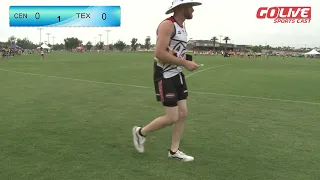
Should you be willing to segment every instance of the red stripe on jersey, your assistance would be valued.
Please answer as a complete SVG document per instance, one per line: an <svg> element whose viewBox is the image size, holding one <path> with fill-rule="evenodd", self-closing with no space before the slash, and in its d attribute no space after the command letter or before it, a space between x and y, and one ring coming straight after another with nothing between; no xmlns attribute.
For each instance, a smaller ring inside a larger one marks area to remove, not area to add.
<svg viewBox="0 0 320 180"><path fill-rule="evenodd" d="M162 84L163 84L161 79L158 83L159 94L160 96L161 102L164 102L164 97L163 88Z"/></svg>
<svg viewBox="0 0 320 180"><path fill-rule="evenodd" d="M176 22L175 18L172 16L164 20L169 20L174 23L175 22ZM177 24L182 28L183 28L183 25Z"/></svg>
<svg viewBox="0 0 320 180"><path fill-rule="evenodd" d="M170 17L164 20L165 21L166 20L170 20L171 22L175 22L175 20L173 16Z"/></svg>
<svg viewBox="0 0 320 180"><path fill-rule="evenodd" d="M160 24L164 21L169 20L173 23L177 21L175 19L172 15L171 17L169 17L162 21ZM157 27L156 34L158 34L158 29ZM178 25L182 28L183 28L183 24L182 26Z"/></svg>

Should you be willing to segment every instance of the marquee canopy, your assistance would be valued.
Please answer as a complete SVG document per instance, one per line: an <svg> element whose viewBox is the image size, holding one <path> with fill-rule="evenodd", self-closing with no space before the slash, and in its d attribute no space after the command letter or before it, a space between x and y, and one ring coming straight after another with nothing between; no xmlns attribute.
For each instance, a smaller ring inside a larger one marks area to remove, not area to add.
<svg viewBox="0 0 320 180"><path fill-rule="evenodd" d="M309 52L305 53L307 55L316 55L320 54L319 52L314 49Z"/></svg>

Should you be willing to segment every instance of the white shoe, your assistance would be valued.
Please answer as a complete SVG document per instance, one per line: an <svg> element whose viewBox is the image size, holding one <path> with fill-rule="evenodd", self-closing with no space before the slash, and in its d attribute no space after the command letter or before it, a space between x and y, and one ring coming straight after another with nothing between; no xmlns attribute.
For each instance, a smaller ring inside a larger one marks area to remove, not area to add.
<svg viewBox="0 0 320 180"><path fill-rule="evenodd" d="M189 162L194 160L194 157L187 155L181 151L179 150L174 154L172 155L169 150L168 155L168 157L175 159L181 160L181 161L185 162Z"/></svg>
<svg viewBox="0 0 320 180"><path fill-rule="evenodd" d="M144 144L146 140L146 137L144 137L139 134L139 129L140 131L141 127L134 126L132 130L133 140L134 145L137 151L141 153L145 152L144 151Z"/></svg>

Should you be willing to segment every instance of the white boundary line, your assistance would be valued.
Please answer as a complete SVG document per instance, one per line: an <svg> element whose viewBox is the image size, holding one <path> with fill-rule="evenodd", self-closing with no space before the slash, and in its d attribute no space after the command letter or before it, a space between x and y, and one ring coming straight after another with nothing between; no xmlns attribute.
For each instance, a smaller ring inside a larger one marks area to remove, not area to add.
<svg viewBox="0 0 320 180"><path fill-rule="evenodd" d="M202 72L208 70L220 67L231 65L232 64L223 64L225 65L214 66L200 70L190 74L185 77L185 78L189 78L189 77Z"/></svg>
<svg viewBox="0 0 320 180"><path fill-rule="evenodd" d="M92 83L98 84L113 85L118 86L122 86L138 88L149 89L153 89L153 87L142 86L136 85L127 84L115 83L107 82L95 81L82 79L63 77L57 76L41 75L43 74L28 73L16 71L5 69L0 69L0 71L2 71L20 74L27 75L43 77L52 78L69 80L76 81ZM320 105L320 102L299 101L282 99L268 98L260 97L248 96L238 95L228 94L224 94L209 92L189 91L189 92L197 94L215 95L219 96L232 97L250 99L254 99L272 101L284 102L295 103L303 104L316 105Z"/></svg>
<svg viewBox="0 0 320 180"><path fill-rule="evenodd" d="M14 73L26 75L36 76L43 77L59 79L71 80L76 81L86 82L90 83L101 84L110 85L123 86L139 88L152 89L151 87L135 85L128 84L124 84L108 82L95 81L82 79L72 78L57 76L41 75L43 74L28 73L24 72L16 71L5 69L0 69L0 71L4 71Z"/></svg>
<svg viewBox="0 0 320 180"><path fill-rule="evenodd" d="M263 100L272 101L286 102L295 103L305 104L314 105L320 105L320 102L315 102L303 101L289 100L283 99L269 98L259 97L251 96L237 95L229 94L225 94L209 92L190 91L188 92L190 92L198 94L215 95L219 96L232 97L240 98L253 99Z"/></svg>

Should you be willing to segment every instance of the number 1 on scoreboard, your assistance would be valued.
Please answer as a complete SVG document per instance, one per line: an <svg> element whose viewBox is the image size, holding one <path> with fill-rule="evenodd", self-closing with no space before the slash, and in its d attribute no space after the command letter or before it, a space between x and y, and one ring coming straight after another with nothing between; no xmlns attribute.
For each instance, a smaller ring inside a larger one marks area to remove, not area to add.
<svg viewBox="0 0 320 180"><path fill-rule="evenodd" d="M60 16L57 17L59 22L60 22Z"/></svg>

